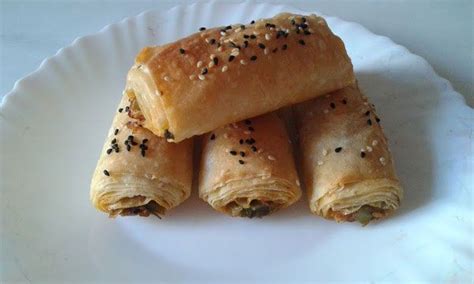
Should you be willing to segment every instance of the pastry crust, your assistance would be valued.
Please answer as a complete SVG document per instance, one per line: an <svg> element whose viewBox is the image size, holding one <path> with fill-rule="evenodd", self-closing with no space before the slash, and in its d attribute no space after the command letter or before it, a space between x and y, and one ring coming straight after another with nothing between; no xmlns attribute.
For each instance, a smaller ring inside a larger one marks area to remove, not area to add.
<svg viewBox="0 0 474 284"><path fill-rule="evenodd" d="M166 137L170 141L178 142L191 136L205 133L227 124L266 113L293 104L307 100L344 87L355 81L351 62L347 54L342 40L331 32L324 19L315 15L303 16L286 13L282 13L273 18L260 20L250 25L236 25L206 30L182 39L163 47L146 47L138 54L135 64L128 73L127 88L135 91L138 103L146 119L145 126L158 136Z"/></svg>
<svg viewBox="0 0 474 284"><path fill-rule="evenodd" d="M310 209L314 214L339 221L353 221L361 217L362 223L386 216L398 208L402 197L402 189L396 175L391 154L378 117L374 108L361 93L357 86L351 86L302 104L295 107L300 143L301 157L305 184L308 192Z"/></svg>
<svg viewBox="0 0 474 284"><path fill-rule="evenodd" d="M130 107L128 97L124 94L110 129L91 182L90 197L93 204L97 209L107 213L112 217L119 215L135 215L146 216L153 214L161 217L168 210L176 206L189 197L191 188L193 170L192 157L193 144L191 140L186 140L179 143L169 143L164 139L157 136L141 126L142 121L129 117ZM133 135L133 139L128 138Z"/></svg>
<svg viewBox="0 0 474 284"><path fill-rule="evenodd" d="M282 208L289 206L300 198L301 192L290 142L283 121L274 112L266 115L225 126L203 136L199 189L200 197L218 211L234 216L251 217L261 217Z"/></svg>

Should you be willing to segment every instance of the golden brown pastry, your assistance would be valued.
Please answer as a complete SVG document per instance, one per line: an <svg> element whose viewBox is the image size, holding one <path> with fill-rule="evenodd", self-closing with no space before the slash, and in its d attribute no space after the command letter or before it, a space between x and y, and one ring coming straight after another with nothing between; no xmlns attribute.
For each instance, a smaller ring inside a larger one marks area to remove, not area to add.
<svg viewBox="0 0 474 284"><path fill-rule="evenodd" d="M300 198L301 192L292 151L284 123L276 114L273 113L225 126L203 136L203 145L201 161L199 188L199 194L202 199L210 204L214 209L232 216L251 217L262 217L282 208L289 206Z"/></svg>
<svg viewBox="0 0 474 284"><path fill-rule="evenodd" d="M101 211L108 213L110 217L130 215L148 216L152 214L161 217L170 209L175 207L190 196L193 170L192 159L192 151L193 145L192 140L186 140L179 143L169 143L164 139L157 136L141 126L142 120L130 118L128 114L131 110L128 98L124 95L110 129L91 182L90 198L94 206ZM139 118L139 114L134 114Z"/></svg>
<svg viewBox="0 0 474 284"><path fill-rule="evenodd" d="M245 25L240 24L201 31L163 47L146 47L138 54L135 64L128 73L127 88L134 91L139 105L146 119L145 126L155 134L177 142L194 135L206 133L224 125L266 113L288 105L304 101L349 85L355 81L350 59L347 55L343 42L331 32L324 19L315 15L305 16L283 13L272 18Z"/></svg>
<svg viewBox="0 0 474 284"><path fill-rule="evenodd" d="M338 221L352 221L356 220L366 225L370 220L384 217L398 208L402 197L402 189L395 172L391 154L378 117L373 107L361 93L356 85L332 93L301 104L296 107L296 118L298 126L304 181L308 192L310 209L315 214Z"/></svg>

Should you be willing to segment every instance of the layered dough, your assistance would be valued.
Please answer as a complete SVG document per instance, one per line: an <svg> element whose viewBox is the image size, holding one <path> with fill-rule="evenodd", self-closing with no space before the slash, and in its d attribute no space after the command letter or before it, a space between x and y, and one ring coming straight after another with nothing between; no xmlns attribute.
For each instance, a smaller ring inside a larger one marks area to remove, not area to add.
<svg viewBox="0 0 474 284"><path fill-rule="evenodd" d="M114 217L118 215L134 215L147 216L151 214L161 217L170 209L175 207L189 197L191 189L193 169L192 159L193 145L192 140L186 140L179 143L168 143L165 139L158 137L142 126L142 116L136 108L133 119L129 116L133 111L134 107L130 103L128 98L125 94L121 101L111 127L109 131L91 182L90 197L93 204L96 208Z"/></svg>
<svg viewBox="0 0 474 284"><path fill-rule="evenodd" d="M263 114L277 109L310 99L347 86L355 81L351 61L347 54L342 40L333 34L323 18L313 15L305 16L283 13L269 19L262 19L253 24L243 25L239 24L205 30L161 47L146 47L137 55L135 63L128 73L127 88L135 93L137 101L146 119L144 125L154 133L171 141L178 142L195 135L206 133L227 124Z"/></svg>
<svg viewBox="0 0 474 284"><path fill-rule="evenodd" d="M210 204L214 209L232 216L249 217L262 217L290 205L300 198L301 194L298 177L295 168L295 163L288 136L283 120L275 114L271 113L266 115L221 127L203 136L202 150L199 186L199 194L202 199Z"/></svg>
<svg viewBox="0 0 474 284"><path fill-rule="evenodd" d="M362 94L356 85L354 85L296 106L295 111L300 143L300 151L305 185L308 192L310 209L315 214L338 221L358 221L366 225L370 220L387 216L399 207L402 196L402 189L395 172L391 154L378 117L374 108Z"/></svg>

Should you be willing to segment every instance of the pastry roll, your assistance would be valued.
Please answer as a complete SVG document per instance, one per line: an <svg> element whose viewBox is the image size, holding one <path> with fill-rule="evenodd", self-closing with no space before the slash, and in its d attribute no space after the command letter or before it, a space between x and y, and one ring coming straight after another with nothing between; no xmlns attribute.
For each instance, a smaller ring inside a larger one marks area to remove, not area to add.
<svg viewBox="0 0 474 284"><path fill-rule="evenodd" d="M342 40L331 32L324 19L315 15L305 16L283 13L269 19L263 19L247 25L240 24L204 30L163 47L146 47L138 54L134 65L128 73L127 88L134 91L139 105L146 119L145 126L158 136L166 137L170 141L178 142L194 135L206 133L224 125L260 115L277 109L313 98L349 85L355 81L351 61L347 54Z"/></svg>
<svg viewBox="0 0 474 284"><path fill-rule="evenodd" d="M169 143L142 127L142 120L130 118L128 114L131 110L128 98L124 95L110 129L91 182L90 198L94 206L101 211L108 213L110 217L132 215L148 216L152 214L161 217L170 209L176 206L189 197L191 188L193 170L192 157L193 144L191 140L186 140L179 143Z"/></svg>
<svg viewBox="0 0 474 284"><path fill-rule="evenodd" d="M371 220L384 217L398 208L402 197L402 189L395 172L391 154L378 117L374 108L361 93L357 86L352 86L315 99L295 107L300 143L300 147L304 180L309 198L310 209L315 214L338 221L358 221L365 225Z"/></svg>
<svg viewBox="0 0 474 284"><path fill-rule="evenodd" d="M282 208L289 206L300 198L301 192L290 142L283 122L276 114L272 113L266 115L225 126L203 136L203 140L200 173L199 190L200 197L211 205L214 209L232 216L249 217L262 217Z"/></svg>

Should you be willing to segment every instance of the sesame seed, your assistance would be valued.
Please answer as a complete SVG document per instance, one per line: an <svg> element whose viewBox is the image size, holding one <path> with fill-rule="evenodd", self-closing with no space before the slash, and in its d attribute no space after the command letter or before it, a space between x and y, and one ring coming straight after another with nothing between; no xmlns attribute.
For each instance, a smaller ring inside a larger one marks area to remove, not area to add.
<svg viewBox="0 0 474 284"><path fill-rule="evenodd" d="M368 152L372 152L373 148L369 146L366 146L366 148Z"/></svg>
<svg viewBox="0 0 474 284"><path fill-rule="evenodd" d="M245 142L243 141L245 140L241 139L239 140L239 144L243 145L242 144Z"/></svg>
<svg viewBox="0 0 474 284"><path fill-rule="evenodd" d="M254 55L250 57L250 59L251 61L255 61L257 58L258 57Z"/></svg>
<svg viewBox="0 0 474 284"><path fill-rule="evenodd" d="M382 165L385 165L386 163L386 161L384 157L380 157L379 160Z"/></svg>
<svg viewBox="0 0 474 284"><path fill-rule="evenodd" d="M245 133L243 134L250 135L251 133L251 131L247 130L243 132Z"/></svg>
<svg viewBox="0 0 474 284"><path fill-rule="evenodd" d="M242 30L239 26L239 28L235 29L235 33L237 33L241 31Z"/></svg>
<svg viewBox="0 0 474 284"><path fill-rule="evenodd" d="M202 61L198 61L196 65L198 69L199 68L203 65L203 62Z"/></svg>
<svg viewBox="0 0 474 284"><path fill-rule="evenodd" d="M207 68L203 68L201 72L202 75L204 75L208 73L208 69Z"/></svg>
<svg viewBox="0 0 474 284"><path fill-rule="evenodd" d="M228 139L226 138L230 138L229 137L228 133L224 133L223 137L224 135L224 138Z"/></svg>
<svg viewBox="0 0 474 284"><path fill-rule="evenodd" d="M265 38L267 41L271 40L271 35L269 34L265 34Z"/></svg>
<svg viewBox="0 0 474 284"><path fill-rule="evenodd" d="M226 66L223 66L221 70L222 72L226 72L228 70L228 66L224 65Z"/></svg>
<svg viewBox="0 0 474 284"><path fill-rule="evenodd" d="M212 135L211 133L210 140L214 140L216 136L215 136L214 132Z"/></svg>
<svg viewBox="0 0 474 284"><path fill-rule="evenodd" d="M230 55L228 59L229 62L233 61L235 57L234 55Z"/></svg>
<svg viewBox="0 0 474 284"><path fill-rule="evenodd" d="M221 31L220 33L222 36L226 36L227 35L225 31Z"/></svg>
<svg viewBox="0 0 474 284"><path fill-rule="evenodd" d="M112 154L110 153L114 150L110 148L111 149L109 149L105 152L108 154Z"/></svg>
<svg viewBox="0 0 474 284"><path fill-rule="evenodd" d="M378 141L377 140L373 140L372 142L372 146L376 146L378 143Z"/></svg>
<svg viewBox="0 0 474 284"><path fill-rule="evenodd" d="M317 165L320 165L318 166L323 165L323 162L321 161L317 161Z"/></svg>
<svg viewBox="0 0 474 284"><path fill-rule="evenodd" d="M205 80L205 76L201 74L199 74L198 77L200 80Z"/></svg>
<svg viewBox="0 0 474 284"><path fill-rule="evenodd" d="M337 153L341 152L342 148L343 147L338 147L336 148L335 149L336 154Z"/></svg>
<svg viewBox="0 0 474 284"><path fill-rule="evenodd" d="M297 179L295 182L297 186L300 186L300 181Z"/></svg>
<svg viewBox="0 0 474 284"><path fill-rule="evenodd" d="M264 49L264 54L267 55L268 55L269 52L267 48Z"/></svg>
<svg viewBox="0 0 474 284"><path fill-rule="evenodd" d="M237 48L236 50L231 52L231 56L237 57L239 54L240 52Z"/></svg>
<svg viewBox="0 0 474 284"><path fill-rule="evenodd" d="M274 156L270 155L268 155L267 158L272 161L275 161L276 159Z"/></svg>
<svg viewBox="0 0 474 284"><path fill-rule="evenodd" d="M239 127L237 123L231 123L232 127L235 129L237 129Z"/></svg>
<svg viewBox="0 0 474 284"><path fill-rule="evenodd" d="M119 108L118 111L119 112L121 113L123 110L123 108Z"/></svg>
<svg viewBox="0 0 474 284"><path fill-rule="evenodd" d="M117 135L119 131L119 129L115 129L114 134L115 135Z"/></svg>
<svg viewBox="0 0 474 284"><path fill-rule="evenodd" d="M305 41L301 39L298 41L300 43L298 44L305 45Z"/></svg>
<svg viewBox="0 0 474 284"><path fill-rule="evenodd" d="M253 152L256 152L257 150L256 146L252 146L251 149Z"/></svg>
<svg viewBox="0 0 474 284"><path fill-rule="evenodd" d="M194 80L196 77L196 75L192 74L194 75L190 75L189 78L190 80Z"/></svg>
<svg viewBox="0 0 474 284"><path fill-rule="evenodd" d="M106 170L103 171L104 175L109 176L110 176L110 173Z"/></svg>
<svg viewBox="0 0 474 284"><path fill-rule="evenodd" d="M323 113L324 111L324 114L326 114L330 111L328 109L324 109Z"/></svg>
<svg viewBox="0 0 474 284"><path fill-rule="evenodd" d="M335 109L335 104L334 103L330 103L330 107L334 109Z"/></svg>
<svg viewBox="0 0 474 284"><path fill-rule="evenodd" d="M246 65L247 64L245 60L241 59L243 60L240 60L240 62L242 65Z"/></svg>
<svg viewBox="0 0 474 284"><path fill-rule="evenodd" d="M170 77L168 76L164 76L163 80L164 78L164 80L169 82L170 81Z"/></svg>
<svg viewBox="0 0 474 284"><path fill-rule="evenodd" d="M286 50L288 48L287 44L285 44L282 46L282 50Z"/></svg>
<svg viewBox="0 0 474 284"><path fill-rule="evenodd" d="M368 119L367 122L368 125L372 125L372 123L371 119Z"/></svg>
<svg viewBox="0 0 474 284"><path fill-rule="evenodd" d="M261 34L260 33L256 31L253 31L253 35L257 36Z"/></svg>
<svg viewBox="0 0 474 284"><path fill-rule="evenodd" d="M245 157L245 152L241 151L240 150L240 155L241 157Z"/></svg>
<svg viewBox="0 0 474 284"><path fill-rule="evenodd" d="M203 31L207 29L205 27L201 27L200 26L199 31Z"/></svg>
<svg viewBox="0 0 474 284"><path fill-rule="evenodd" d="M363 158L367 155L366 154L365 152L361 152L360 155L361 158Z"/></svg>
<svg viewBox="0 0 474 284"><path fill-rule="evenodd" d="M243 165L245 162L243 160L239 160L239 163Z"/></svg>
<svg viewBox="0 0 474 284"><path fill-rule="evenodd" d="M209 61L208 68L211 68L215 66L213 65L215 65L213 61L211 61L210 63Z"/></svg>
<svg viewBox="0 0 474 284"><path fill-rule="evenodd" d="M326 149L323 149L322 153L324 157L325 156L328 154L328 153Z"/></svg>
<svg viewBox="0 0 474 284"><path fill-rule="evenodd" d="M221 46L219 46L217 50L220 52L224 51L223 50L223 47Z"/></svg>
<svg viewBox="0 0 474 284"><path fill-rule="evenodd" d="M181 54L185 54L185 50L182 48L180 48L179 51Z"/></svg>
<svg viewBox="0 0 474 284"><path fill-rule="evenodd" d="M210 57L211 61L212 60L217 57L216 56L215 54L211 54Z"/></svg>

